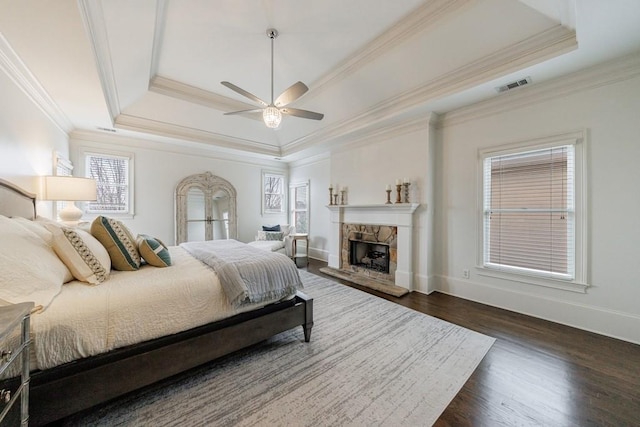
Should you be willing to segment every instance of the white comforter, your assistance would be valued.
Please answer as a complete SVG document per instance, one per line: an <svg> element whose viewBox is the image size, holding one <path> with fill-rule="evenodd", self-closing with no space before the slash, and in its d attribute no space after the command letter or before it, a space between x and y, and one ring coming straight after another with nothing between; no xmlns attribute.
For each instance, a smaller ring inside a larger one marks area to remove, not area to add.
<svg viewBox="0 0 640 427"><path fill-rule="evenodd" d="M110 278L100 285L92 286L76 281L68 282L46 311L32 316L32 329L36 363L32 368L47 369L77 359L94 355L132 344L182 331L259 307L255 304L238 309L231 307L214 272L179 247L170 247L173 266L166 268L146 266L135 272L112 271Z"/></svg>

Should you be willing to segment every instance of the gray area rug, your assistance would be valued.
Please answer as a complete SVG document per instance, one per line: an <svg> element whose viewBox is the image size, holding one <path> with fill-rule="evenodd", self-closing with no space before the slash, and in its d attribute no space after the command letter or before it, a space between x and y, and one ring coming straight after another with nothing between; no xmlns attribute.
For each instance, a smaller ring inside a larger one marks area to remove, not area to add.
<svg viewBox="0 0 640 427"><path fill-rule="evenodd" d="M66 421L65 425L206 426L420 426L433 424L470 376L493 343L494 339L423 314L301 270L305 291L314 298L314 325L310 343L305 343L301 327L278 335L262 344L237 353L118 400L90 413L80 414Z"/></svg>

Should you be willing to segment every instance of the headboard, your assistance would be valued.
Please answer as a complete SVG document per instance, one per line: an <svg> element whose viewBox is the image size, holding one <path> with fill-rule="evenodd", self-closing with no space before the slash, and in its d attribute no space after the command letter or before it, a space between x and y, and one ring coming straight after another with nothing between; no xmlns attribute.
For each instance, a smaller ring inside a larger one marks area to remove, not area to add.
<svg viewBox="0 0 640 427"><path fill-rule="evenodd" d="M8 217L15 216L20 216L29 219L35 219L36 211L35 206L36 195L28 192L7 181L0 179L0 214Z"/></svg>

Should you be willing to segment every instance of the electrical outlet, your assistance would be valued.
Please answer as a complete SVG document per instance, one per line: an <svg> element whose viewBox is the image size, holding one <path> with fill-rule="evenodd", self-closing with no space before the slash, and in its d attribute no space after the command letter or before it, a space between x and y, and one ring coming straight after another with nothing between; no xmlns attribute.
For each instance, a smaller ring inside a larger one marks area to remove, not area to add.
<svg viewBox="0 0 640 427"><path fill-rule="evenodd" d="M469 269L465 269L461 272L463 273L463 278L468 279L469 279L470 275Z"/></svg>

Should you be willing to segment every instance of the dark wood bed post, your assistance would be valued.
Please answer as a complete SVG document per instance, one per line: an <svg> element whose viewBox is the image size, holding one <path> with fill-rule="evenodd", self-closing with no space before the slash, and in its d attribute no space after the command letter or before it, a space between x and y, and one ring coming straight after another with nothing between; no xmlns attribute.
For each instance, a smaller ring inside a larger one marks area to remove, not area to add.
<svg viewBox="0 0 640 427"><path fill-rule="evenodd" d="M302 292L298 291L297 296L305 302L305 322L302 326L304 331L304 336L305 342L310 342L311 331L314 324L313 319L313 299Z"/></svg>

